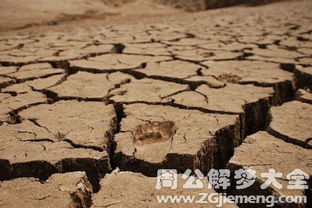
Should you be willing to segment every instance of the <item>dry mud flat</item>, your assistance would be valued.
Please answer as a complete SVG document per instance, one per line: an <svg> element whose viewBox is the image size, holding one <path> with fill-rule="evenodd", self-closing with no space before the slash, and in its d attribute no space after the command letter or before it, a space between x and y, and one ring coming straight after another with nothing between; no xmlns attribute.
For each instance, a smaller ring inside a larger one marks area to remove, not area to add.
<svg viewBox="0 0 312 208"><path fill-rule="evenodd" d="M199 169L206 175L211 168L228 168L233 172L240 168L253 168L259 173L273 168L285 174L279 181L285 186L282 190L271 186L264 190L259 188L266 180L257 174L256 184L243 192L230 188L227 192L234 195L245 194L259 194L279 196L307 195L311 203L311 189L304 191L290 191L285 188L289 182L285 175L295 169L299 169L312 176L311 142L312 110L312 44L311 1L301 1L259 7L217 10L171 19L162 23L83 28L74 31L50 32L40 35L2 35L0 41L0 133L0 206L11 207L61 207L126 207L134 204L140 207L160 207L156 200L156 194L195 194L202 191L217 194L212 190L185 190L180 185L176 191L155 189L157 169L172 168L182 173L187 169ZM275 207L305 207L302 203L278 204ZM228 207L249 207L254 205L229 204ZM117 167L121 170L112 172Z"/></svg>

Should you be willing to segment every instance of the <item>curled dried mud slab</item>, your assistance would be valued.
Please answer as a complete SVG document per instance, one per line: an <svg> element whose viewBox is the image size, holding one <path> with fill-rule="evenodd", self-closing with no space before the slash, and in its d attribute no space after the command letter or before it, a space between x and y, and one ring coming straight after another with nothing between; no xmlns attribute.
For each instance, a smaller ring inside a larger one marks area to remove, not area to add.
<svg viewBox="0 0 312 208"><path fill-rule="evenodd" d="M138 171L148 175L156 175L157 169L169 167L178 169L181 172L188 168L194 169L199 168L205 172L214 166L222 166L224 162L230 158L233 152L234 146L239 145L241 141L239 115L208 114L199 111L178 109L173 107L141 104L133 104L131 105L126 105L124 111L126 117L121 120L120 133L115 135L116 148L113 161L114 165L124 170ZM146 142L146 137L151 137L150 133L154 135L158 133L161 141L162 133L167 138L160 142L155 142L155 138L147 138L154 142ZM152 121L161 121L162 125L156 126L156 130L152 128ZM165 128L163 133L159 128L163 126L170 128ZM173 123L175 124L176 130L174 134ZM141 142L132 139L137 139L141 138ZM148 129L142 131L143 126ZM150 125L147 121L151 121Z"/></svg>
<svg viewBox="0 0 312 208"><path fill-rule="evenodd" d="M164 207L166 204L158 204L156 196L174 195L178 192L182 195L197 194L201 193L216 194L216 192L208 188L207 182L207 178L203 178L203 183L204 187L199 189L186 189L182 187L185 182L181 177L181 175L178 175L178 181L176 190L172 190L168 188L155 189L155 186L157 179L156 177L147 177L139 173L123 172L114 172L108 175L103 179L101 181L101 185L102 189L97 193L92 195L93 204L92 207L97 208L111 206L116 206L124 208L126 207L139 205L141 206ZM171 204L170 207L189 207L189 204ZM215 204L205 204L205 207L213 208L218 206ZM225 204L224 207L237 207L234 203L232 204ZM202 207L202 205L195 204L191 207Z"/></svg>
<svg viewBox="0 0 312 208"><path fill-rule="evenodd" d="M1 204L6 206L14 208L21 207L32 207L36 208L43 207L50 207L51 205L59 207L74 208L79 207L83 208L87 208L91 206L91 199L92 187L87 178L84 172L74 172L72 173L58 174L54 174L43 183L39 181L34 178L21 178L8 181L0 182L0 188L1 194L0 198Z"/></svg>
<svg viewBox="0 0 312 208"><path fill-rule="evenodd" d="M20 112L22 122L14 125L6 124L1 125L1 142L2 146L0 158L4 159L2 166L4 170L12 169L12 171L2 177L6 179L20 177L36 177L44 179L57 172L66 172L83 170L86 171L89 178L95 189L99 188L97 183L101 177L110 170L109 154L111 150L111 142L116 126L116 114L112 105L105 106L103 103L68 101L62 101L52 104L44 104L33 107Z"/></svg>
<svg viewBox="0 0 312 208"><path fill-rule="evenodd" d="M247 137L242 145L236 149L234 155L229 162L227 166L232 172L233 176L235 170L242 169L246 170L251 169L256 171L256 180L253 185L245 189L236 189L235 186L236 183L234 177L231 184L233 184L232 188L227 191L231 194L240 195L272 195L276 197L281 196L304 196L311 197L302 190L288 189L289 181L286 176L294 170L299 169L311 176L312 175L311 160L312 162L311 150L305 149L299 146L289 143L288 143L265 132L261 131ZM272 183L267 189L261 189L260 187L267 179L260 176L260 173L268 172L270 167L283 174L281 178L277 178L278 183L282 184L282 189L277 189ZM278 203L273 206L278 207L303 207L306 205L302 202L296 203L283 203L285 204ZM259 204L255 207L265 207L265 204ZM250 207L246 204L240 204L241 207Z"/></svg>
<svg viewBox="0 0 312 208"><path fill-rule="evenodd" d="M297 144L310 149L312 148L311 132L312 120L311 112L312 110L312 105L310 104L300 102L296 101L292 101L284 104L278 107L274 107L270 109L270 113L271 121L268 127L268 132L276 137L292 143Z"/></svg>

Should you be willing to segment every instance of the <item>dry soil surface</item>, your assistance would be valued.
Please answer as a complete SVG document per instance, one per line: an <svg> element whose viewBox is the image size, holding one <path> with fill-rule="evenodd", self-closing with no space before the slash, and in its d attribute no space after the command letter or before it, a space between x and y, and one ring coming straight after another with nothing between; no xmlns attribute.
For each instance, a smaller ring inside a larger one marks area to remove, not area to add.
<svg viewBox="0 0 312 208"><path fill-rule="evenodd" d="M312 0L283 2L254 7L243 6L192 13L187 13L159 4L155 8L152 1L133 1L121 5L99 3L89 4L85 1L65 1L48 1L37 8L31 7L33 15L18 7L19 15L8 15L15 6L8 6L13 1L0 1L8 7L5 24L1 23L0 54L0 207L130 207L169 207L165 204L157 203L156 195L177 194L186 195L204 192L216 194L222 190L204 188L193 191L182 189L183 180L179 177L177 190L155 189L157 169L176 169L180 175L187 169L199 169L205 176L212 169L228 168L233 175L239 169L253 169L257 172L254 185L245 190L237 190L231 186L225 192L232 195L306 196L311 204L312 149ZM305 171L310 187L306 190L290 190L286 188L290 178L286 175L295 169ZM259 174L273 168L284 175L277 180L284 186L279 190L271 184L265 189L260 188L267 180ZM85 15L95 8L99 11L98 19L81 16L76 17L78 11ZM308 204L298 203L277 203L275 207L308 207ZM226 204L230 207L266 207L266 204L239 204ZM63 4L65 18L57 19L59 4ZM101 14L106 11L113 17L108 21L103 21ZM116 15L120 10L130 12ZM208 205L196 204L197 208ZM201 180L207 182L207 176ZM180 207L178 203L171 207Z"/></svg>

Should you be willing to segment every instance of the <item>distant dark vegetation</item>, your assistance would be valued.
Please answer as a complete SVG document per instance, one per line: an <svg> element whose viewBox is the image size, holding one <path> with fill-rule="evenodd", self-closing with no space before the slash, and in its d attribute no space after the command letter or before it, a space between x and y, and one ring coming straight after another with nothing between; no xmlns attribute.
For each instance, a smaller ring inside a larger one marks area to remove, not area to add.
<svg viewBox="0 0 312 208"><path fill-rule="evenodd" d="M110 6L118 7L124 5L124 4L133 2L136 0L99 0L102 1L105 5Z"/></svg>
<svg viewBox="0 0 312 208"><path fill-rule="evenodd" d="M179 9L183 9L189 11L200 11L210 9L225 7L243 4L251 6L255 6L270 3L280 1L284 1L282 0L155 0L156 2L172 6Z"/></svg>

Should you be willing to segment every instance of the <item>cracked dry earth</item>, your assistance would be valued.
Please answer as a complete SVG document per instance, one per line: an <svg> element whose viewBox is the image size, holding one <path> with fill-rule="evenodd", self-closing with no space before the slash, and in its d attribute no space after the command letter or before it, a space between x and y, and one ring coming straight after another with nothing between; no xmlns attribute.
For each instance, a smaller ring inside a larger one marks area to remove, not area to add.
<svg viewBox="0 0 312 208"><path fill-rule="evenodd" d="M154 196L162 194L193 194L199 192L213 193L213 190L185 190L179 182L178 190L155 189L157 168L176 168L180 174L187 169L200 169L205 175L212 168L229 168L232 172L239 168L254 168L257 172L256 184L243 191L230 189L229 194L259 194L280 196L287 195L306 195L311 204L311 188L305 191L287 190L287 173L298 167L312 176L312 93L312 3L303 1L249 8L245 7L231 8L186 15L155 23L83 28L61 32L51 31L41 35L2 35L0 39L0 194L0 207L130 207L160 207ZM257 174L264 171L272 168L284 174L279 180L285 187L279 190L272 185L267 189L261 191L260 186L266 180ZM305 207L304 203L275 204L276 207ZM227 207L265 207L265 205L228 204ZM182 207L187 205L171 204L170 207ZM203 207L216 207L212 203ZM121 170L112 172L117 167Z"/></svg>

